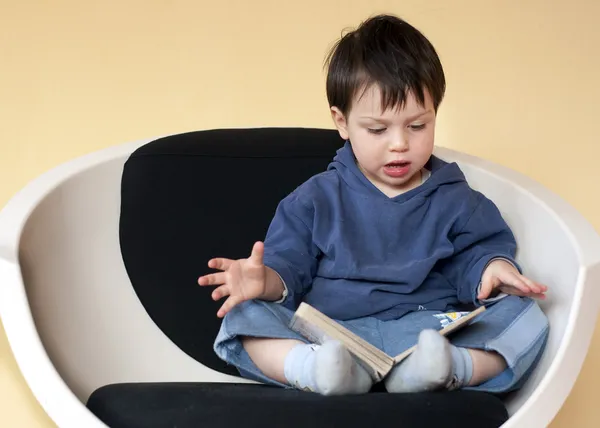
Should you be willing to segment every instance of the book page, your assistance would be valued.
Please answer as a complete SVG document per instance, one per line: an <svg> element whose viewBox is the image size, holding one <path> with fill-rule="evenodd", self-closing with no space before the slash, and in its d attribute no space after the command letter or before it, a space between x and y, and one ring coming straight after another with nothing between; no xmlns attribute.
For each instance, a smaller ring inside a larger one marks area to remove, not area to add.
<svg viewBox="0 0 600 428"><path fill-rule="evenodd" d="M321 344L328 340L336 340L342 343L348 350L371 375L378 382L393 366L393 358L383 352L341 325L306 303L301 303L290 323L290 328L305 337L312 342Z"/></svg>

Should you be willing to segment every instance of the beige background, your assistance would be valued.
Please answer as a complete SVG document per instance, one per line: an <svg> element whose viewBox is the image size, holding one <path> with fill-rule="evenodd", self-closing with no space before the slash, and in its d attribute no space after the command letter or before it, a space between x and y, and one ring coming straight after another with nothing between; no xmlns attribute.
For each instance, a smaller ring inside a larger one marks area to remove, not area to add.
<svg viewBox="0 0 600 428"><path fill-rule="evenodd" d="M321 66L326 51L344 27L353 26L371 14L386 11L400 14L426 33L438 50L447 73L448 91L440 112L437 143L478 155L509 166L539 180L574 205L600 231L600 203L596 197L600 174L596 166L600 151L595 124L600 88L598 84L600 33L596 22L600 7L595 0L542 1L326 0L281 1L184 0L122 1L0 1L0 207L33 177L60 163L94 150L140 138L214 127L273 126L303 126L330 127ZM0 427L54 427L30 392L17 367L4 334L0 330ZM600 414L594 395L600 382L600 337L597 333L577 385L552 427L596 427Z"/></svg>

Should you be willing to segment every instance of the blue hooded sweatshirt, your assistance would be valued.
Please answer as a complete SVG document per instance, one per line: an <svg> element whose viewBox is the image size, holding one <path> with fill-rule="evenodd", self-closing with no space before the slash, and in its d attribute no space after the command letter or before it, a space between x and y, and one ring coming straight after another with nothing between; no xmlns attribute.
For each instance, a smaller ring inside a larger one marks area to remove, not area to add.
<svg viewBox="0 0 600 428"><path fill-rule="evenodd" d="M265 240L265 265L276 271L284 281L289 295L280 303L294 311L303 300L334 319L345 320L371 316L383 320L396 319L411 311L424 310L456 310L463 304L482 304L476 298L484 267L494 258L504 258L515 264L516 241L496 206L482 194L470 188L457 163L447 163L432 155L426 167L432 174L422 185L393 198L388 197L370 182L358 167L349 141L338 152L326 171L309 179L279 203Z"/></svg>

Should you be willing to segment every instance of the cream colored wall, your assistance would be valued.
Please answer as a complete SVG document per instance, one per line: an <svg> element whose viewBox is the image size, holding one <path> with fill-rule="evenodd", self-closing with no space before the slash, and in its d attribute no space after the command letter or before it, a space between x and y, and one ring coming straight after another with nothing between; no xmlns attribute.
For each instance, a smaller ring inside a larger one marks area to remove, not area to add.
<svg viewBox="0 0 600 428"><path fill-rule="evenodd" d="M479 1L365 0L243 1L108 1L104 2L0 0L0 207L34 176L62 162L90 151L136 139L203 128L253 126L330 126L325 98L321 63L327 49L343 27L354 25L372 13L387 11L400 14L424 31L438 49L447 73L448 91L439 116L437 144L466 151L509 166L535 178L571 202L600 230L600 203L596 196L600 173L596 165L600 152L595 124L596 100L600 98L598 49L600 34L595 21L600 14L600 4L592 0L546 1ZM2 331L0 335L0 427L49 427L54 426L26 387ZM576 387L552 427L596 427L600 408L592 398L600 382L600 334L596 334L586 363Z"/></svg>

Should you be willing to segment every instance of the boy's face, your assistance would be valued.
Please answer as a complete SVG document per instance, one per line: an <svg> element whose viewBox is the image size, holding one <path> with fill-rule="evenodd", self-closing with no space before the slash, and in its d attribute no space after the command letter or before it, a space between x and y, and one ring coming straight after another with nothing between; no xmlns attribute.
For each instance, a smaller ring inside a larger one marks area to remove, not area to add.
<svg viewBox="0 0 600 428"><path fill-rule="evenodd" d="M350 113L345 117L335 106L331 109L333 120L342 138L350 141L359 167L365 176L380 190L389 197L394 197L419 185L422 179L421 171L433 152L436 114L429 92L425 91L425 104L421 106L411 92L407 96L406 102L402 107L381 111L381 96L379 88L375 85L365 91L363 96L354 100Z"/></svg>

